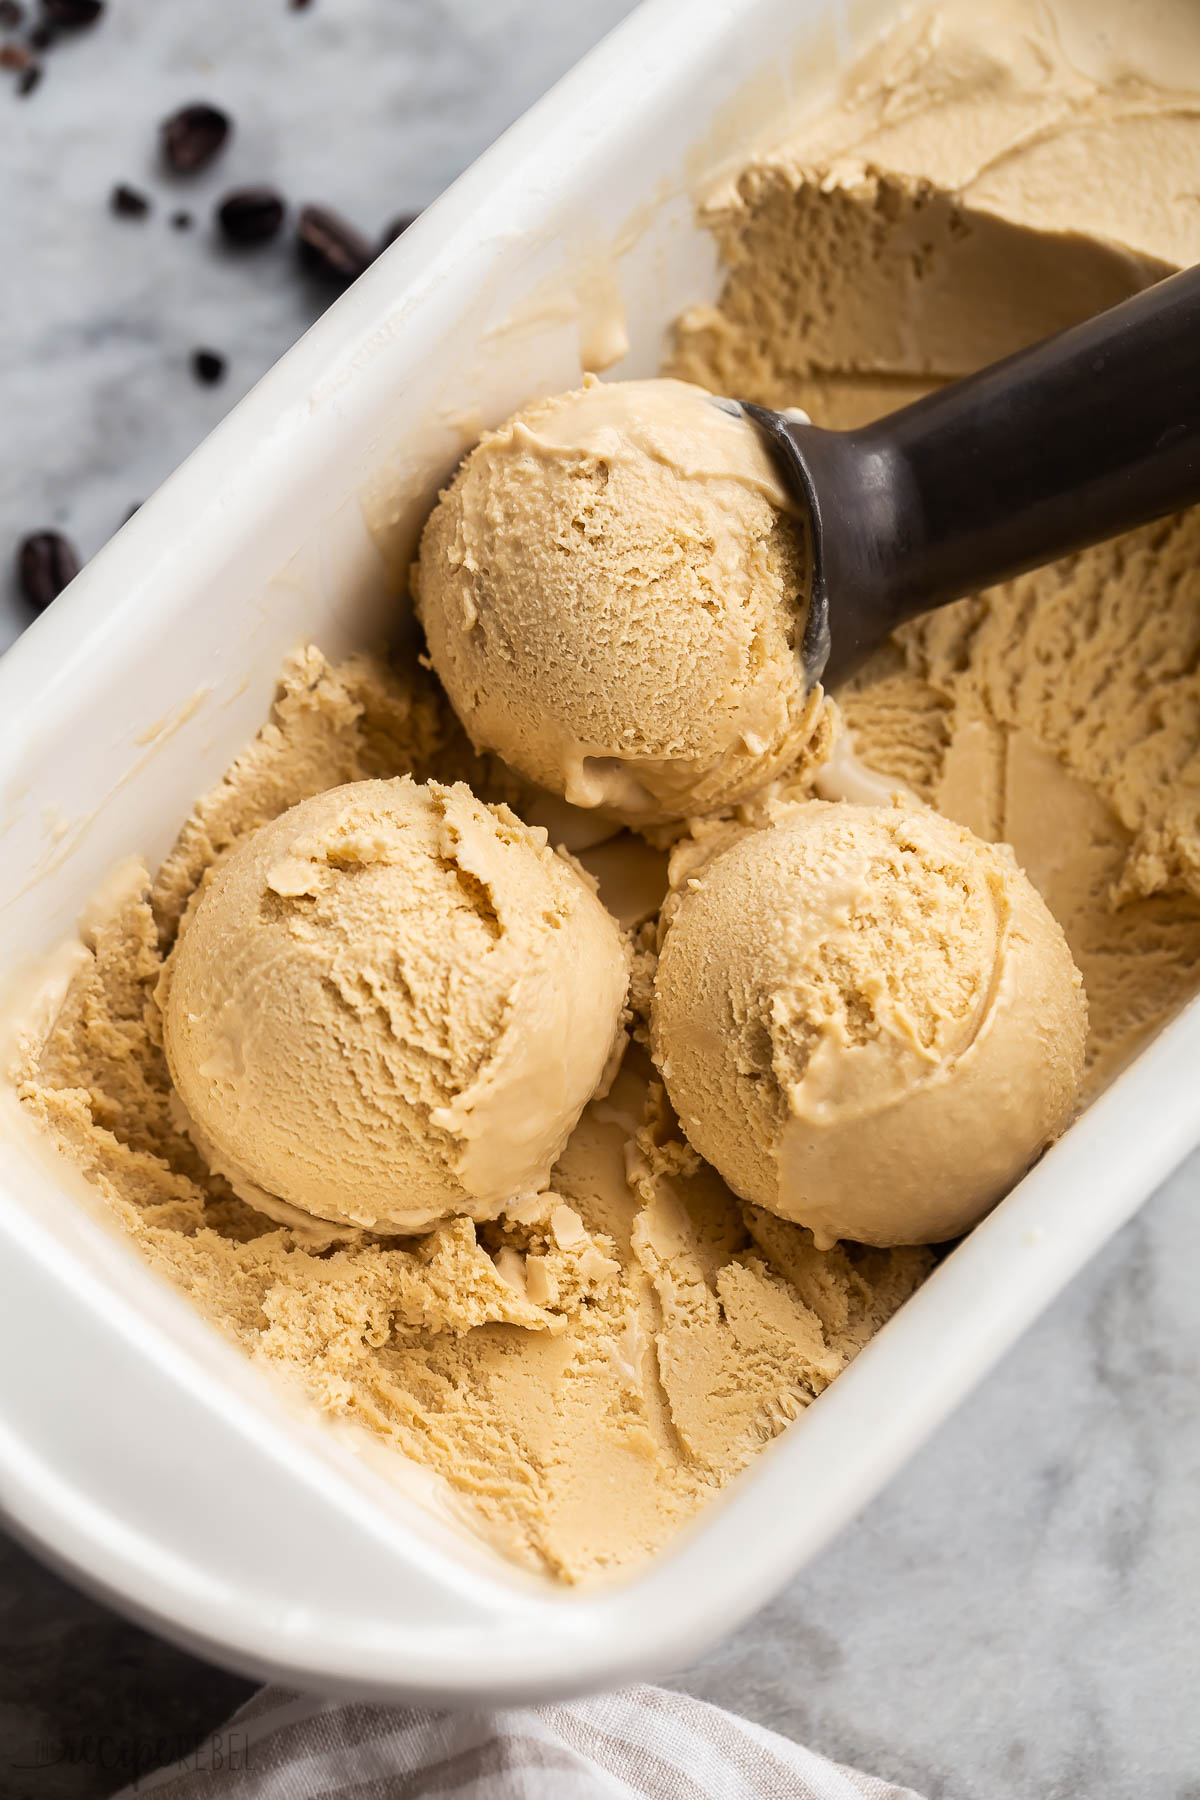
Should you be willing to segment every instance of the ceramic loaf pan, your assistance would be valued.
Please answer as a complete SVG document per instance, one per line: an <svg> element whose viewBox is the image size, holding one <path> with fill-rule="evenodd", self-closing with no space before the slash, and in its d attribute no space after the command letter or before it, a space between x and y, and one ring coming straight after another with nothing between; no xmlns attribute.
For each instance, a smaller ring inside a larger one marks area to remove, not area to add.
<svg viewBox="0 0 1200 1800"><path fill-rule="evenodd" d="M583 342L611 328L618 291L632 344L618 375L654 373L670 319L718 290L713 246L695 223L696 178L759 140L765 118L831 84L838 64L891 10L880 3L847 10L836 0L649 0L443 197L285 357L0 663L0 972L10 987L71 933L89 898L124 856L162 857L191 805L263 722L284 653L308 636L334 657L381 637L423 512L471 433L535 393L573 385ZM0 1094L0 1499L9 1527L71 1576L157 1630L234 1667L316 1689L475 1704L550 1697L659 1671L697 1655L766 1600L871 1496L1197 1140L1200 1011L1194 1006L1167 1028L817 1402L664 1554L611 1589L563 1592L498 1562L414 1493L398 1491L332 1431L289 1402L91 1215L86 1193L21 1121L10 1089Z"/></svg>

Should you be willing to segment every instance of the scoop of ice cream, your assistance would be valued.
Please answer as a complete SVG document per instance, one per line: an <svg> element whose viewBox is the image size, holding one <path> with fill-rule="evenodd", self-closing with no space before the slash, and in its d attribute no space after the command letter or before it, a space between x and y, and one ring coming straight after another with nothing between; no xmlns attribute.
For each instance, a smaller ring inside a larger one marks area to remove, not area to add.
<svg viewBox="0 0 1200 1800"><path fill-rule="evenodd" d="M823 1247L840 1238L882 1245L943 1241L970 1229L1069 1122L1083 1064L1087 1012L1081 982L1060 928L1010 854L925 809L813 802L785 809L773 826L744 835L718 834L707 862L685 851L660 950L651 1019L654 1055L688 1139L742 1197L810 1228Z"/></svg>
<svg viewBox="0 0 1200 1800"><path fill-rule="evenodd" d="M493 1218L511 1199L542 1189L579 1115L615 1062L629 958L621 932L580 873L504 807L485 806L464 786L419 785L406 779L355 782L300 803L247 839L203 888L162 976L159 993L168 1066L197 1144L244 1198L290 1223L311 1216L388 1232L416 1232L451 1214Z"/></svg>
<svg viewBox="0 0 1200 1800"><path fill-rule="evenodd" d="M578 805L604 808L629 824L653 824L714 810L746 796L793 763L813 740L824 710L820 690L807 691L798 654L806 614L807 534L754 426L714 405L704 389L672 379L603 384L592 378L579 390L532 404L482 439L441 497L424 529L413 587L434 666L477 749L496 753L527 778Z"/></svg>

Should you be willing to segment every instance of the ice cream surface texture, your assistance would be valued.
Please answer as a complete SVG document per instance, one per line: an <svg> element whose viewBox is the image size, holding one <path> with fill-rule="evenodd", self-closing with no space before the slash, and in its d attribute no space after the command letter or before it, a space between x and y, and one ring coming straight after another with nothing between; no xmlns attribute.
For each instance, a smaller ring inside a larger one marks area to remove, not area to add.
<svg viewBox="0 0 1200 1800"><path fill-rule="evenodd" d="M807 692L798 652L806 614L805 530L753 425L721 410L696 386L666 379L603 384L591 379L580 390L533 404L481 440L441 498L424 531L413 583L434 666L477 749L495 752L527 778L579 805L601 807L635 824L649 824L706 813L744 798L808 752L819 761L828 733L820 691Z"/></svg>
<svg viewBox="0 0 1200 1800"><path fill-rule="evenodd" d="M87 1176L100 1203L156 1268L286 1388L305 1396L357 1444L365 1431L403 1486L416 1462L437 1505L523 1564L573 1581L598 1578L656 1550L822 1390L929 1272L929 1251L815 1250L810 1233L741 1204L684 1141L641 1052L628 1055L610 1094L586 1107L543 1193L512 1203L493 1221L454 1216L423 1231L388 1237L356 1232L338 1244L315 1240L311 1221L287 1224L239 1196L186 1131L163 1050L162 968L190 902L185 945L224 869L276 867L258 847L335 838L330 823L315 833L309 794L322 795L315 816L336 821L350 781L392 794L404 769L431 785L426 831L438 811L431 771L482 779L444 703L419 671L360 658L333 670L312 649L290 660L269 723L211 793L201 798L158 874L133 881L111 914L87 927L88 956L48 1037L29 1040L19 1081L24 1106Z"/></svg>
<svg viewBox="0 0 1200 1800"><path fill-rule="evenodd" d="M804 408L819 426L856 426L1122 299L1176 268L1200 262L1200 214L1183 196L1200 191L1200 17L1190 0L1163 0L1138 25L1118 0L955 0L906 12L848 74L836 104L791 126L711 193L706 212L728 270L718 304L691 308L678 323L670 372L751 401ZM986 838L1007 842L1062 925L1088 994L1090 1025L1084 1095L1101 1088L1200 982L1200 509L1194 508L913 621L837 699L859 762Z"/></svg>
<svg viewBox="0 0 1200 1800"><path fill-rule="evenodd" d="M774 823L748 832L716 831L677 852L679 891L665 909L651 1021L655 1058L687 1138L742 1198L810 1228L821 1248L843 1238L878 1245L942 1241L968 1231L1070 1121L1083 1064L1087 1017L1081 982L1060 928L1011 857L927 809L811 803L782 809Z"/></svg>
<svg viewBox="0 0 1200 1800"><path fill-rule="evenodd" d="M205 882L164 971L160 997L167 1064L206 1161L260 1210L300 1225L305 1214L383 1232L421 1231L447 1216L494 1217L505 1205L542 1189L586 1103L596 1095L620 1048L630 954L620 931L580 873L504 807L487 807L464 786L402 780L356 782L307 799L255 833Z"/></svg>
<svg viewBox="0 0 1200 1800"><path fill-rule="evenodd" d="M821 1391L933 1266L929 1250L815 1247L811 1232L737 1196L688 1141L635 1043L609 1096L587 1106L543 1194L488 1222L459 1216L412 1237L358 1236L328 1250L238 1197L183 1129L162 1047L158 981L190 899L263 826L324 789L401 776L494 793L437 690L419 669L359 658L332 670L311 650L292 660L263 733L194 809L165 863L88 935L86 962L49 1036L27 1045L21 1099L148 1260L254 1358L338 1421L434 1474L442 1498L527 1565L581 1581L630 1565L661 1545ZM1200 26L1192 1L1162 0L1135 16L1112 0L949 2L907 15L855 69L828 111L796 123L724 185L707 211L727 267L723 294L680 321L670 371L714 392L806 408L821 425L861 421L1125 296L1175 265L1199 262ZM823 768L828 797L889 799L896 786L983 839L1005 841L1063 928L1089 998L1085 1097L1106 1082L1200 983L1200 515L1190 512L911 624L839 699L854 755ZM666 796L702 814L762 774L791 730L782 674L784 569L803 573L794 529L769 495L736 475L714 515L718 483L659 472L661 506L692 521L644 592L662 612L663 659L629 677L670 698L660 741L630 745L622 716L565 739L545 693L502 666L494 721L475 716L477 651L467 608L495 588L557 669L543 613L519 593L511 560L469 568L522 504L520 463L573 542L601 518L618 554L627 522L604 512L628 465L604 479L599 449L521 446L517 425L499 434L497 522L465 520L458 500L490 452L468 460L434 516L418 579L428 627L443 584L456 636L438 666L474 737L517 760L525 705L534 779L563 788L571 766L593 799L621 802L624 776L661 762ZM936 956L939 1042L963 1033L1001 912L980 862L947 839L946 868L964 860L963 965ZM756 629L762 648L763 745L720 761L733 702L698 763L672 762L695 694L738 693ZM759 520L758 555L740 571L747 615L702 607L708 567L694 532L719 540L728 507ZM594 563L612 633L597 630L585 695L614 665L641 589L604 574L601 546ZM708 678L669 649L685 618L673 572L692 569ZM895 947L926 942L917 888L896 885ZM654 980L654 944L641 941L630 991L642 1037ZM772 833L775 801L762 795L731 822ZM675 857L712 851L722 819L681 840ZM521 426L548 444L554 405L540 403ZM558 602L573 633L576 590L564 579ZM500 620L480 607L479 645Z"/></svg>

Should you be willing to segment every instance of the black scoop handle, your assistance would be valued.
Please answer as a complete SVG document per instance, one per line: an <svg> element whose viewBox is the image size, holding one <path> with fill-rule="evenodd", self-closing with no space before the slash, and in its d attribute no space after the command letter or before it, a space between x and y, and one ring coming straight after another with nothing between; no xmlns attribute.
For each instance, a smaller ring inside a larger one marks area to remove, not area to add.
<svg viewBox="0 0 1200 1800"><path fill-rule="evenodd" d="M925 611L1200 500L1200 271L1199 266L1161 281L1112 308L858 430L840 432L800 425L752 406L744 409L764 426L800 481L813 518L813 621L805 651L817 651L820 621L827 616L830 648L826 685L846 677L900 622Z"/></svg>

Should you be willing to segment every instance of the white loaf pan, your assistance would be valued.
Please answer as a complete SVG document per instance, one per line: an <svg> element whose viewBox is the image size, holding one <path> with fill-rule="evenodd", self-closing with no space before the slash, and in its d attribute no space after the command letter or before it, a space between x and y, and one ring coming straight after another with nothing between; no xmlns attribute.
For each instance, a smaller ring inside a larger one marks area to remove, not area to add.
<svg viewBox="0 0 1200 1800"><path fill-rule="evenodd" d="M27 1130L8 1087L0 1095L0 1499L9 1527L74 1578L154 1628L229 1665L311 1688L468 1703L548 1697L663 1670L694 1657L767 1600L878 1488L1199 1138L1200 1011L1194 1006L1167 1028L817 1402L669 1551L619 1585L592 1592L559 1591L499 1564L414 1496L396 1491L324 1426L295 1409L92 1214L76 1181ZM381 637L415 526L471 427L578 378L580 332L604 323L615 268L633 343L617 374L653 373L672 317L718 290L713 248L694 220L695 179L719 157L757 143L769 117L828 84L841 57L890 9L800 0L650 0L498 144L309 332L0 663L0 958L9 983L70 934L90 895L123 856L162 857L191 805L263 722L284 653L308 636L334 656Z"/></svg>

